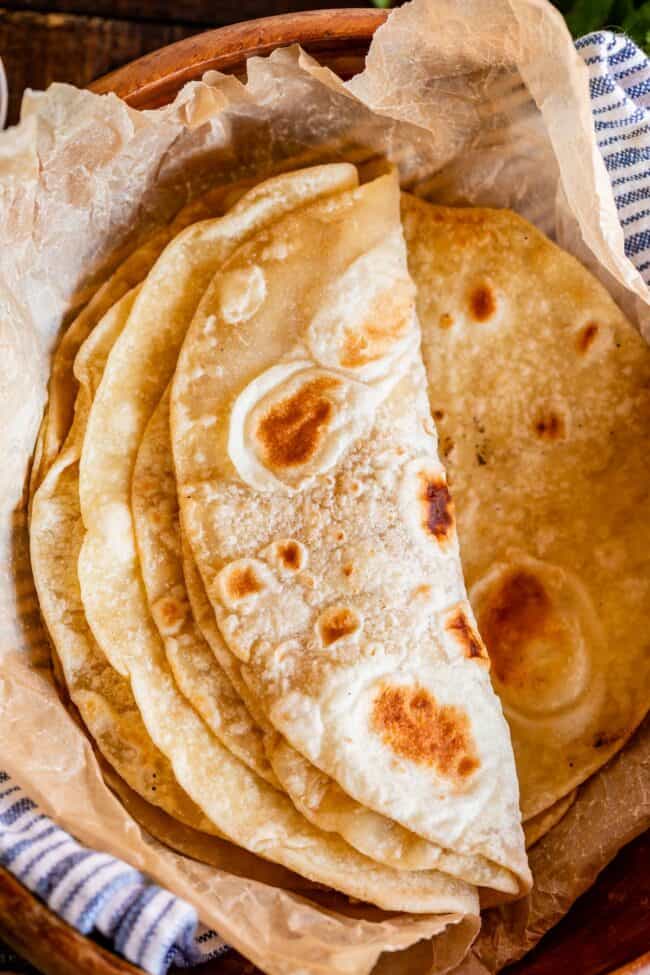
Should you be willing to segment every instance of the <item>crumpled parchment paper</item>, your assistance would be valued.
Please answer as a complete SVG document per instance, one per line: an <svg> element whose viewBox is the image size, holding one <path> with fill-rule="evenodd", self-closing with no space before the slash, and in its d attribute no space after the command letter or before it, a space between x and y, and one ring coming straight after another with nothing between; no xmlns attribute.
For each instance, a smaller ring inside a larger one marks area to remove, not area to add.
<svg viewBox="0 0 650 975"><path fill-rule="evenodd" d="M62 326L109 267L157 223L168 220L185 201L213 183L249 176L263 177L279 168L343 158L358 162L382 154L397 164L404 186L437 202L513 207L589 265L646 335L650 334L650 294L626 256L611 188L594 139L586 73L560 16L545 0L493 0L487 12L484 0L416 0L395 11L375 36L364 72L345 84L296 47L249 61L247 83L214 72L184 87L170 107L138 113L116 99L61 85L25 95L20 125L0 136L0 716L0 762L49 813L83 841L127 859L197 906L201 918L268 973L367 973L378 961L377 972L440 973L458 965L473 935L472 918L446 927L437 918L386 915L285 883L280 874L230 850L216 868L171 851L138 826L105 783L90 743L60 700L52 680L47 641L40 622L27 559L25 483L45 397L50 355ZM468 975L494 970L521 956L555 923L621 846L650 825L650 724L646 722L620 755L583 787L567 816L530 853L536 886L529 901L485 912L481 934L459 970Z"/></svg>

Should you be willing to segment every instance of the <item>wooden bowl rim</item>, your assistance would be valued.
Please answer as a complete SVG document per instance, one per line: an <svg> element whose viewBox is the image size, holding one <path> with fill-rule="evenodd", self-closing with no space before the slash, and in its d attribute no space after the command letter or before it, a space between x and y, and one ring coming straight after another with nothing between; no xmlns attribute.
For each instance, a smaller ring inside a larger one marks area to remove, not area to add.
<svg viewBox="0 0 650 975"><path fill-rule="evenodd" d="M199 79L206 71L214 69L229 73L243 70L248 57L268 55L277 47L300 43L305 50L316 53L366 52L375 30L386 21L390 11L367 8L335 8L277 15L232 25L194 35L144 56L96 80L89 88L96 93L115 93L132 107L143 108L161 105L171 100L186 82Z"/></svg>

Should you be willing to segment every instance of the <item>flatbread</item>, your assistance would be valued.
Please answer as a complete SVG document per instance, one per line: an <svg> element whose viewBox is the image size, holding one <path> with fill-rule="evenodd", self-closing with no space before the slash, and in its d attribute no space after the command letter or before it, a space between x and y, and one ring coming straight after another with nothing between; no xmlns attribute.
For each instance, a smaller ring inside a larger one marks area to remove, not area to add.
<svg viewBox="0 0 650 975"><path fill-rule="evenodd" d="M251 233L308 199L349 186L357 180L354 166L341 165L309 169L307 177L279 176L253 189L222 219L197 223L179 234L156 262L134 307L130 324L112 352L110 365L92 408L80 464L80 503L87 532L79 559L79 576L84 604L93 631L113 666L125 676L129 669L120 658L125 626L129 617L129 592L123 589L123 570L135 562L128 497L135 454L146 425L173 372L180 345L202 294L224 259ZM133 335L146 350L147 359L140 370L133 369ZM138 639L137 627L129 635L129 645Z"/></svg>
<svg viewBox="0 0 650 975"><path fill-rule="evenodd" d="M416 282L430 400L456 505L463 564L471 601L492 662L492 680L504 706L513 739L524 820L539 814L590 776L624 745L647 711L650 700L650 657L647 628L650 585L650 350L598 281L572 257L554 245L537 229L510 211L435 207L404 194L402 210L411 273Z"/></svg>
<svg viewBox="0 0 650 975"><path fill-rule="evenodd" d="M159 228L116 267L105 282L100 285L63 334L54 354L48 390L48 401L39 433L30 474L30 497L32 497L59 452L71 426L78 385L73 373L73 363L80 347L105 314L128 292L142 282L168 242L186 227L195 222L220 215L237 200L244 188L244 183L215 188L184 206L169 225Z"/></svg>
<svg viewBox="0 0 650 975"><path fill-rule="evenodd" d="M228 677L260 729L264 732L274 734L273 728L267 720L254 695L242 676L240 663L236 656L229 650L221 635L209 600L185 534L181 532L183 571L192 614L217 663Z"/></svg>
<svg viewBox="0 0 650 975"><path fill-rule="evenodd" d="M137 557L133 524L129 507L131 477L140 440L173 371L178 348L195 307L212 274L241 241L303 203L342 191L356 180L355 170L348 165L335 165L273 179L252 191L221 221L196 225L176 238L150 272L123 331L112 350L90 412L80 463L80 501L86 533L78 564L84 610L97 641L116 668L128 674L136 702L153 741L170 760L177 781L224 835L243 847L312 879L389 910L444 914L451 924L477 911L477 895L474 887L437 872L392 871L364 858L332 834L323 834L308 824L287 799L224 748L177 689L159 634L149 612Z"/></svg>
<svg viewBox="0 0 650 975"><path fill-rule="evenodd" d="M489 681L485 654L466 598L444 472L438 460L418 346L419 332L399 224L399 188L392 174L286 217L239 249L222 268L205 295L182 350L172 389L172 437L183 525L223 635L268 721L299 753L336 782L349 797L450 852L510 874L511 891L524 891L530 883L519 819L517 785L507 727Z"/></svg>
<svg viewBox="0 0 650 975"><path fill-rule="evenodd" d="M76 570L76 563L83 536L78 497L78 462L90 403L99 381L108 352L125 324L135 299L135 292L130 292L108 310L81 349L76 360L76 375L79 386L73 424L60 454L51 466L33 500L30 539L31 564L41 609L67 689L87 728L105 758L134 790L149 802L155 804L180 822L206 833L217 833L215 827L177 784L168 760L154 745L146 731L127 681L112 669L94 640L84 617Z"/></svg>
<svg viewBox="0 0 650 975"><path fill-rule="evenodd" d="M191 828L164 812L160 807L147 802L121 779L108 764L100 762L104 779L113 792L117 795L127 811L148 833L165 846L201 863L207 864L227 873L308 896L326 889L275 864L254 855L230 843Z"/></svg>
<svg viewBox="0 0 650 975"><path fill-rule="evenodd" d="M132 481L131 496L139 559L149 609L160 634L175 681L210 729L232 753L271 784L280 787L265 754L262 734L224 671L219 667L192 614L183 573L182 546L176 489L169 431L169 391L166 392L150 420L138 452Z"/></svg>
<svg viewBox="0 0 650 975"><path fill-rule="evenodd" d="M439 869L457 876L462 876L479 886L498 886L501 893L512 892L513 886L507 871L499 871L474 859L461 857L421 839L398 824L368 809L348 796L337 784L308 761L275 732L266 717L256 696L243 679L239 660L228 648L218 628L214 613L184 534L182 538L183 570L192 614L218 665L226 672L258 726L266 733L265 740L275 774L298 810L318 828L340 834L353 848L366 855L396 869L420 870ZM498 894L492 897L482 890L482 906L504 899Z"/></svg>
<svg viewBox="0 0 650 975"><path fill-rule="evenodd" d="M51 637L54 665L85 725L106 760L138 794L188 829L202 832L204 849L210 850L219 831L179 787L164 755L154 746L142 722L127 681L115 673L102 654L83 617L76 566L83 535L78 496L78 463L90 404L98 386L110 348L124 326L140 284L170 238L195 221L223 213L244 192L245 184L217 187L183 207L169 226L160 229L126 258L99 288L66 330L55 352L47 405L38 438L30 479L30 514L39 488L36 519L30 522L31 562L43 617Z"/></svg>
<svg viewBox="0 0 650 975"><path fill-rule="evenodd" d="M506 870L497 876L495 870L431 844L350 799L341 789L275 734L267 742L277 780L265 759L262 730L273 732L249 687L243 682L237 658L229 652L221 636L210 604L188 553L184 554L194 594L194 604L190 600L183 575L182 546L169 426L169 398L167 390L151 419L139 450L132 485L132 498L139 554L149 608L159 630L176 683L212 731L239 758L273 784L282 785L300 812L314 825L326 831L339 833L353 848L387 866L409 870L441 870L484 887L496 882L512 893ZM236 700L234 688L226 673L233 676L251 710ZM209 645L194 618L194 606L198 617L208 629Z"/></svg>
<svg viewBox="0 0 650 975"><path fill-rule="evenodd" d="M545 810L530 818L523 825L527 851L535 844L561 820L575 802L578 790L576 789L566 795Z"/></svg>

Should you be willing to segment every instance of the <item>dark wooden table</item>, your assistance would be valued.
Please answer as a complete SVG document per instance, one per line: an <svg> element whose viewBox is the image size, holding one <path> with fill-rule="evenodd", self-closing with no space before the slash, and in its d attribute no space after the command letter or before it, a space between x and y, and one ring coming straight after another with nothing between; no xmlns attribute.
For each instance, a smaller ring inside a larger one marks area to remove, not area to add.
<svg viewBox="0 0 650 975"><path fill-rule="evenodd" d="M0 9L0 53L8 78L10 94L9 123L17 121L23 91L26 87L43 88L55 80L82 86L113 69L150 51L205 29L277 13L331 7L358 7L368 5L366 0L242 0L109 0L7 0Z"/></svg>

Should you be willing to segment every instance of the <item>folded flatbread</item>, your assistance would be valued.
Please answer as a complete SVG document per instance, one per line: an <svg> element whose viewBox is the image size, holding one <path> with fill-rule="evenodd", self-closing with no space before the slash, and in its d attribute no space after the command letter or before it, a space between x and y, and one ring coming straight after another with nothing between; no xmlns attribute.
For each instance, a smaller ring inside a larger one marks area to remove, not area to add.
<svg viewBox="0 0 650 975"><path fill-rule="evenodd" d="M73 422L60 453L46 473L33 499L30 529L30 549L32 569L42 614L55 650L57 663L71 699L100 750L107 760L136 792L184 824L207 833L218 833L213 824L180 788L173 775L169 761L153 743L144 726L127 680L113 670L95 641L84 617L77 575L77 560L84 534L79 507L78 484L78 464L89 408L111 346L125 325L136 295L130 291L107 311L80 349L75 360L76 381L79 386Z"/></svg>
<svg viewBox="0 0 650 975"><path fill-rule="evenodd" d="M324 166L268 181L246 195L222 220L195 225L177 238L160 257L142 287L123 330L112 349L89 414L80 463L79 496L86 533L79 556L78 571L84 611L99 646L116 669L127 675L149 736L170 761L177 782L223 834L244 847L310 878L387 909L445 914L451 923L477 911L476 888L439 871L408 872L387 869L360 855L337 836L316 830L297 812L290 801L225 748L176 686L159 632L150 613L140 569L131 510L131 482L139 445L153 412L174 370L178 349L197 304L214 273L248 237L265 233L282 215L310 201L340 193L357 181L353 166Z"/></svg>
<svg viewBox="0 0 650 975"><path fill-rule="evenodd" d="M226 673L218 664L192 613L184 578L181 534L169 431L169 390L151 417L138 452L132 482L132 506L139 558L149 608L164 645L168 661L179 689L193 704L207 725L231 752L271 784L280 786L269 764L264 748L262 731L255 723Z"/></svg>
<svg viewBox="0 0 650 975"><path fill-rule="evenodd" d="M490 683L488 661L466 595L459 558L454 513L428 407L414 299L399 222L399 187L392 174L284 217L240 247L220 269L201 302L180 355L172 389L172 438L183 526L222 633L263 716L278 734L268 747L285 742L338 785L346 796L446 851L510 876L511 891L524 891L530 883L519 816L517 784L507 726Z"/></svg>
<svg viewBox="0 0 650 975"><path fill-rule="evenodd" d="M424 870L439 869L478 885L514 894L515 890L508 872L440 848L354 801L334 782L273 733L252 691L242 678L239 661L229 651L217 627L214 614L189 552L183 553L169 427L169 398L167 392L153 414L139 450L132 485L133 510L142 572L150 610L165 645L167 657L178 686L211 729L233 753L270 782L284 788L300 812L315 825L329 832L339 833L354 848L377 861L402 870ZM264 758L263 730L277 779ZM235 687L241 693L238 705L233 700Z"/></svg>
<svg viewBox="0 0 650 975"><path fill-rule="evenodd" d="M219 831L181 789L174 777L168 759L154 745L142 721L127 681L114 671L96 643L84 617L77 574L77 561L84 533L79 506L78 477L79 460L90 406L100 382L109 352L126 323L140 284L169 240L192 222L221 214L241 194L239 186L218 187L183 207L169 226L161 228L128 256L96 291L65 332L54 355L47 408L42 423L30 479L30 558L43 618L51 638L56 670L101 754L137 793L185 826L203 831L206 851L210 849Z"/></svg>

